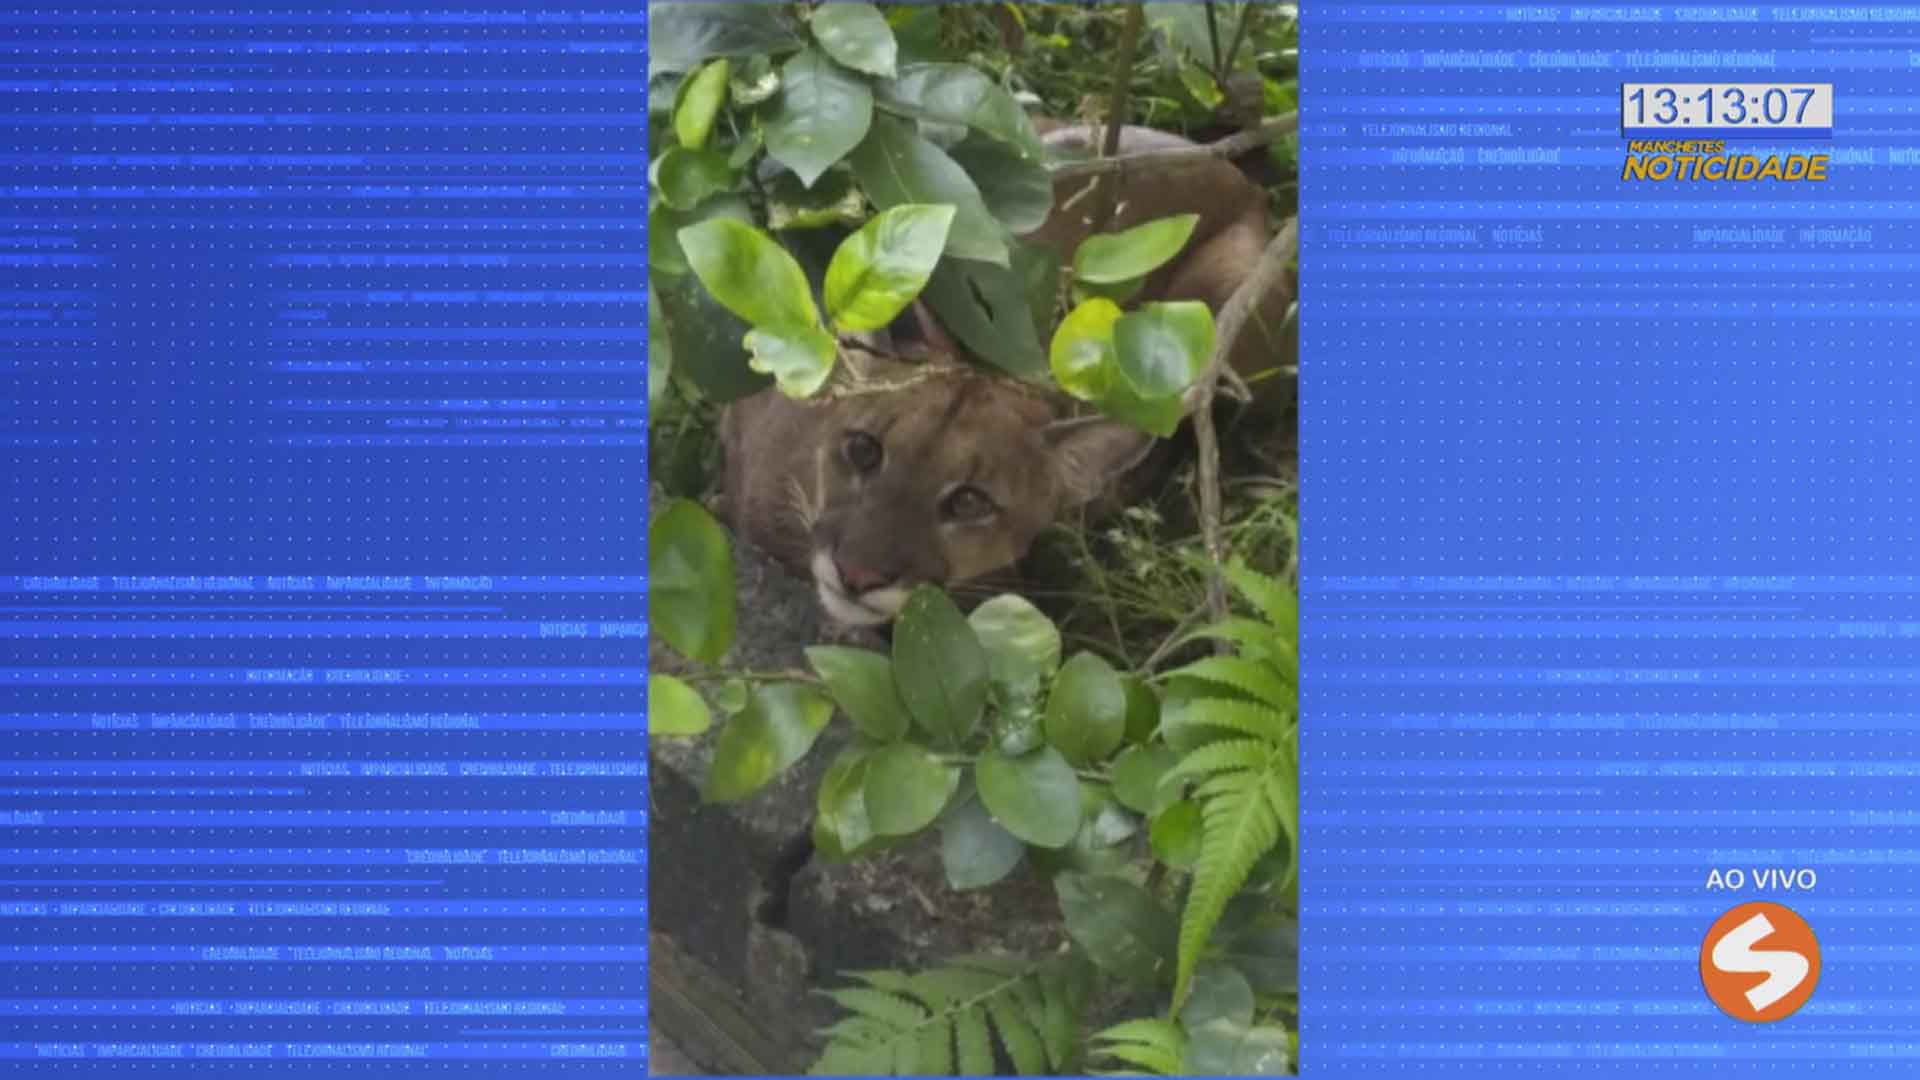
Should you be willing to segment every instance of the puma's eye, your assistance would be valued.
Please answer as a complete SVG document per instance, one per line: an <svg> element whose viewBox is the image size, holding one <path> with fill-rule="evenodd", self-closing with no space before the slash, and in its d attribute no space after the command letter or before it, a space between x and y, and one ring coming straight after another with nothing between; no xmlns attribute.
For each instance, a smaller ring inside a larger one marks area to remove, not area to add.
<svg viewBox="0 0 1920 1080"><path fill-rule="evenodd" d="M969 486L959 488L946 497L942 509L946 516L957 521L977 521L994 513L997 508L992 499L977 488Z"/></svg>
<svg viewBox="0 0 1920 1080"><path fill-rule="evenodd" d="M868 433L855 431L848 434L845 441L843 451L847 461L857 471L863 473L870 472L879 467L883 457L883 449L878 439Z"/></svg>

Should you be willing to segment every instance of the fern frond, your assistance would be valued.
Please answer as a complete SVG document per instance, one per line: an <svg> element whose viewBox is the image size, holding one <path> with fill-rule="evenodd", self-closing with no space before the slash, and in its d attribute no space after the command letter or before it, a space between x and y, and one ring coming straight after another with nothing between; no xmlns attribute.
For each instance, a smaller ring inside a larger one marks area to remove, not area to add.
<svg viewBox="0 0 1920 1080"><path fill-rule="evenodd" d="M1258 610L1265 620L1282 634L1291 635L1296 631L1298 614L1297 593L1289 584L1277 578L1254 571L1238 559L1223 568L1223 575L1236 591Z"/></svg>
<svg viewBox="0 0 1920 1080"><path fill-rule="evenodd" d="M1215 656L1196 661L1167 673L1170 679L1192 679L1230 688L1273 708L1289 712L1296 711L1297 695L1294 685L1274 666L1242 657Z"/></svg>
<svg viewBox="0 0 1920 1080"><path fill-rule="evenodd" d="M1277 663L1292 657L1294 650L1292 642L1285 640L1274 628L1262 621L1240 617L1229 617L1220 621L1201 626L1182 635L1176 642L1176 647L1183 646L1197 640L1222 640L1236 645L1244 655L1265 661Z"/></svg>
<svg viewBox="0 0 1920 1080"><path fill-rule="evenodd" d="M825 995L853 1014L825 1030L829 1044L813 1071L817 1074L950 1075L991 1075L995 1072L994 1037L1019 1074L1030 1075L1065 1068L1071 1058L1084 995L1056 961L1039 965L998 957L972 955L922 972L870 971L848 973L862 985L826 991Z"/></svg>
<svg viewBox="0 0 1920 1080"><path fill-rule="evenodd" d="M1136 1066L1145 1071L1144 1075L1172 1076L1182 1074L1187 1038L1177 1023L1164 1019L1140 1019L1121 1023L1094 1034L1093 1039L1099 1044L1093 1052L1094 1057ZM1143 1075L1139 1073L1101 1070L1099 1075Z"/></svg>
<svg viewBox="0 0 1920 1080"><path fill-rule="evenodd" d="M1247 879L1255 863L1278 844L1283 834L1297 835L1297 812L1289 795L1296 788L1294 756L1288 744L1248 740L1213 742L1188 755L1172 772L1204 776L1194 796L1202 808L1201 848L1181 920L1174 1000L1176 1009L1183 1003L1203 949L1231 899Z"/></svg>
<svg viewBox="0 0 1920 1080"><path fill-rule="evenodd" d="M1284 739L1293 720L1292 715L1263 705L1230 698L1209 697L1188 700L1179 707L1164 712L1162 723L1163 729L1169 732L1185 729L1212 727L1222 728L1266 741L1278 742Z"/></svg>

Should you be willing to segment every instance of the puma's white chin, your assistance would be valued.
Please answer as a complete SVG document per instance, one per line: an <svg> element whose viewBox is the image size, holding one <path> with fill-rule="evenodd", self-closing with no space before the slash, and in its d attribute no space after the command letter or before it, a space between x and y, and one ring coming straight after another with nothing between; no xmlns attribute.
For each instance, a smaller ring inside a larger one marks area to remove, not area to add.
<svg viewBox="0 0 1920 1080"><path fill-rule="evenodd" d="M843 586L837 569L826 553L816 553L810 563L816 582L816 593L824 610L836 621L850 626L876 626L891 622L905 605L911 590L896 586L872 590L855 598Z"/></svg>

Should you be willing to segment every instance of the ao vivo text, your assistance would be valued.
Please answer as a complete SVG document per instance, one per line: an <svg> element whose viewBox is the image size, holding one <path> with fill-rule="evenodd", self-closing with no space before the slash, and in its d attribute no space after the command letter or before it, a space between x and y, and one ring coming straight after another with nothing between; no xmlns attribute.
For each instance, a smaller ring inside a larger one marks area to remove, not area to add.
<svg viewBox="0 0 1920 1080"><path fill-rule="evenodd" d="M1763 890L1796 891L1804 892L1813 890L1817 884L1817 872L1810 868L1745 868L1711 869L1704 887L1710 891L1728 891L1752 888Z"/></svg>

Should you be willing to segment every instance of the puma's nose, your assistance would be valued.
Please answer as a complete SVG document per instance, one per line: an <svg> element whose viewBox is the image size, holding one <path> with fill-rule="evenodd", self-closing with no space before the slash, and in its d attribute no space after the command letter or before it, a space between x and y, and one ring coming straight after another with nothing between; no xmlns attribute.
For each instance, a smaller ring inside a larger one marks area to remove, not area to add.
<svg viewBox="0 0 1920 1080"><path fill-rule="evenodd" d="M888 585L891 579L887 574L844 562L836 558L835 565L843 584L853 593L862 593Z"/></svg>

